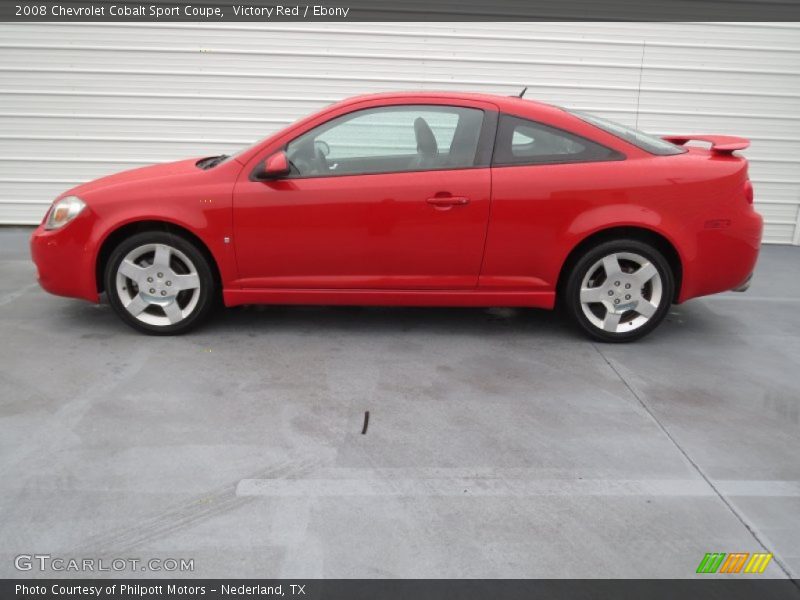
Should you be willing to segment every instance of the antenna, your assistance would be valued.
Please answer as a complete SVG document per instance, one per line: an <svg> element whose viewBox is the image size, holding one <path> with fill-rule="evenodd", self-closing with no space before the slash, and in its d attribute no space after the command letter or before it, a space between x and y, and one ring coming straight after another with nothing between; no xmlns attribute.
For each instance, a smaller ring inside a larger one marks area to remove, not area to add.
<svg viewBox="0 0 800 600"><path fill-rule="evenodd" d="M523 90L519 93L518 97L521 98L523 97L528 88L527 86L522 89Z"/></svg>

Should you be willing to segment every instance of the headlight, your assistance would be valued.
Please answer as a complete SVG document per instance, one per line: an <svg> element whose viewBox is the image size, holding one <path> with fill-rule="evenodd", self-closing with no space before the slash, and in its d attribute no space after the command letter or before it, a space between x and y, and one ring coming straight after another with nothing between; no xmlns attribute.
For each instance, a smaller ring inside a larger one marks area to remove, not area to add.
<svg viewBox="0 0 800 600"><path fill-rule="evenodd" d="M45 229L50 230L61 228L72 220L85 208L85 204L80 198L73 196L67 196L54 202L47 216L45 224Z"/></svg>

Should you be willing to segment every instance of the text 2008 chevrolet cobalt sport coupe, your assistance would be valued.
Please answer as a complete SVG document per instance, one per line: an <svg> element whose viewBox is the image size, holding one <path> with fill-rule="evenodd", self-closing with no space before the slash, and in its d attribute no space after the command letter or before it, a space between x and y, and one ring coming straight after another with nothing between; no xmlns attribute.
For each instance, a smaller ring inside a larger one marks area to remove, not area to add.
<svg viewBox="0 0 800 600"><path fill-rule="evenodd" d="M747 140L728 136L677 136L658 138L596 117L514 97L453 93L395 93L358 97L335 104L234 155L194 159L133 170L79 185L57 199L32 237L32 252L42 286L51 293L97 301L103 291L120 318L143 333L182 334L202 321L220 296L225 304L315 304L554 307L559 301L576 324L592 337L606 342L638 339L659 325L673 302L747 286L758 255L763 221L755 211L746 160L734 153L747 147ZM710 143L710 148L683 145L694 139Z"/></svg>

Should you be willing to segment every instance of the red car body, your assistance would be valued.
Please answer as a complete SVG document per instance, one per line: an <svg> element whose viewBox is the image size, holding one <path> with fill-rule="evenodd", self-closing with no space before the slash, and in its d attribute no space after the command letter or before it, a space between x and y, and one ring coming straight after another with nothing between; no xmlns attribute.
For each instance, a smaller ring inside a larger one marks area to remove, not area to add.
<svg viewBox="0 0 800 600"><path fill-rule="evenodd" d="M710 149L689 147L685 153L658 157L559 108L518 98L475 94L417 93L369 95L340 102L292 125L210 170L199 169L196 159L136 169L77 186L63 195L79 196L87 207L63 229L47 230L41 225L31 237L32 252L42 287L55 294L99 301L103 263L115 241L143 224L165 223L200 242L216 266L226 306L262 303L553 307L563 270L573 252L583 244L611 232L636 232L652 237L670 259L676 273L676 302L735 288L746 281L754 269L761 241L762 219L754 210L746 160L732 152L744 146L738 138L706 137L714 146ZM619 153L623 160L561 164L527 165L261 181L250 176L259 165L297 136L335 117L365 108L407 104L460 106L533 120L587 138ZM672 139L680 143L704 136L684 136Z"/></svg>

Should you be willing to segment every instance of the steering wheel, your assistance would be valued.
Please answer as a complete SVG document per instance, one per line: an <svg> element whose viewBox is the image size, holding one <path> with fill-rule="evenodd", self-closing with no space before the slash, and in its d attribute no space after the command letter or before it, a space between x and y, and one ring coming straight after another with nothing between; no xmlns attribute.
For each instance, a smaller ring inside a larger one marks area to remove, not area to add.
<svg viewBox="0 0 800 600"><path fill-rule="evenodd" d="M329 151L327 143L320 141L316 141L314 145L314 155L317 166L316 170L318 174L321 174L330 172L330 166L326 157Z"/></svg>
<svg viewBox="0 0 800 600"><path fill-rule="evenodd" d="M331 169L328 163L328 159L325 158L325 154L321 151L323 150L317 146L314 147L314 160L315 164L314 175L321 175L324 173L329 173Z"/></svg>
<svg viewBox="0 0 800 600"><path fill-rule="evenodd" d="M330 167L325 155L329 152L328 144L318 141L313 144L308 143L303 144L290 153L288 158L290 163L294 170L302 176L317 175L322 175L330 172Z"/></svg>
<svg viewBox="0 0 800 600"><path fill-rule="evenodd" d="M304 158L297 156L293 156L295 157L289 159L290 166L299 174L302 175L313 174L313 168L311 162Z"/></svg>

